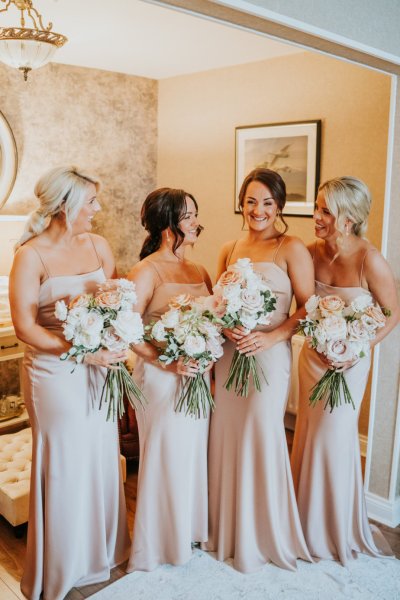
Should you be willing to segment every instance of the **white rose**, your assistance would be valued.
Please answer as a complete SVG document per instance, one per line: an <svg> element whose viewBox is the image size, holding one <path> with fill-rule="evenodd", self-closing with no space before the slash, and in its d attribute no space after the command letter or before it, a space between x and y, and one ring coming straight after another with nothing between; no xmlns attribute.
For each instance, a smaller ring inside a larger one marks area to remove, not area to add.
<svg viewBox="0 0 400 600"><path fill-rule="evenodd" d="M242 305L240 298L241 297L237 297L229 300L226 308L226 312L227 314L231 314L236 312L240 310Z"/></svg>
<svg viewBox="0 0 400 600"><path fill-rule="evenodd" d="M250 313L257 313L263 310L264 303L263 296L257 291L250 291L246 289L241 292L240 298L242 303L242 309Z"/></svg>
<svg viewBox="0 0 400 600"><path fill-rule="evenodd" d="M271 315L263 314L258 318L257 323L260 325L269 325L272 321Z"/></svg>
<svg viewBox="0 0 400 600"><path fill-rule="evenodd" d="M166 334L164 325L162 321L160 320L155 323L152 328L151 333L152 337L158 342L162 342L166 340Z"/></svg>
<svg viewBox="0 0 400 600"><path fill-rule="evenodd" d="M357 355L354 351L352 343L346 340L340 339L334 339L327 342L326 355L328 359L334 362L343 363L354 359Z"/></svg>
<svg viewBox="0 0 400 600"><path fill-rule="evenodd" d="M257 318L256 318L252 315L248 313L240 311L239 318L242 325L249 330L250 330L254 329L257 325Z"/></svg>
<svg viewBox="0 0 400 600"><path fill-rule="evenodd" d="M347 331L347 327L346 320L342 317L333 315L325 318L319 325L325 332L327 340L335 340L342 339L346 338Z"/></svg>
<svg viewBox="0 0 400 600"><path fill-rule="evenodd" d="M206 336L207 337L218 337L219 335L219 331L218 327L209 321L204 319L199 322L198 327L199 332Z"/></svg>
<svg viewBox="0 0 400 600"><path fill-rule="evenodd" d="M126 349L127 345L121 338L115 334L113 327L107 327L104 331L101 338L101 345L107 349L111 351L120 351Z"/></svg>
<svg viewBox="0 0 400 600"><path fill-rule="evenodd" d="M216 338L217 337L211 337L207 340L206 345L206 350L210 352L213 359L216 360L222 356L223 354L223 350L222 346L221 339L220 337Z"/></svg>
<svg viewBox="0 0 400 600"><path fill-rule="evenodd" d="M364 328L368 331L370 338L371 338L375 337L375 333L377 328L378 328L377 322L371 317L368 315L364 314L361 316L361 320Z"/></svg>
<svg viewBox="0 0 400 600"><path fill-rule="evenodd" d="M144 330L142 319L140 313L129 310L127 311L119 311L115 320L111 320L110 323L114 328L116 334L128 344L131 343L138 343L143 340Z"/></svg>
<svg viewBox="0 0 400 600"><path fill-rule="evenodd" d="M206 343L203 337L194 335L188 335L185 340L183 347L186 354L191 357L195 357L195 356L203 353L206 349Z"/></svg>
<svg viewBox="0 0 400 600"><path fill-rule="evenodd" d="M309 298L305 304L305 308L307 313L310 317L312 319L314 319L314 316L311 316L311 315L315 314L319 306L320 297L318 295L314 295Z"/></svg>
<svg viewBox="0 0 400 600"><path fill-rule="evenodd" d="M370 333L366 327L362 320L356 319L347 323L348 336L351 341L364 341L370 339Z"/></svg>
<svg viewBox="0 0 400 600"><path fill-rule="evenodd" d="M174 333L175 338L179 344L182 344L185 340L188 334L188 327L182 326L183 325L179 325L174 328L173 334Z"/></svg>
<svg viewBox="0 0 400 600"><path fill-rule="evenodd" d="M171 309L162 315L161 320L165 328L173 328L177 326L179 322L180 317L180 313L179 310L175 309Z"/></svg>
<svg viewBox="0 0 400 600"><path fill-rule="evenodd" d="M65 321L67 317L68 313L68 311L67 306L63 300L55 302L55 311L54 313L57 319L61 321Z"/></svg>
<svg viewBox="0 0 400 600"><path fill-rule="evenodd" d="M325 330L321 324L319 324L315 329L313 333L313 335L316 339L318 343L319 346L324 345L327 339L327 335Z"/></svg>
<svg viewBox="0 0 400 600"><path fill-rule="evenodd" d="M241 289L242 289L240 285L228 285L222 289L223 295L223 296L228 302L235 299L239 297L241 293Z"/></svg>
<svg viewBox="0 0 400 600"><path fill-rule="evenodd" d="M367 307L372 305L372 299L370 295L368 294L363 294L359 296L358 296L352 301L350 305L351 309L355 312L363 312Z"/></svg>

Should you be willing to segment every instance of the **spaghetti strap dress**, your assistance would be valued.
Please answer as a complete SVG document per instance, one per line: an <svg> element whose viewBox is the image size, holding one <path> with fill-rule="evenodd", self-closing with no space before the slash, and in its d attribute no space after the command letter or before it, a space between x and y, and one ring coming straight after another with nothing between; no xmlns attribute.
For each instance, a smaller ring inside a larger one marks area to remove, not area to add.
<svg viewBox="0 0 400 600"><path fill-rule="evenodd" d="M108 580L110 576L110 569L127 558L130 542L126 519L125 499L120 466L117 422L106 421L107 407L99 408L99 402L106 369L61 360L58 356L39 351L27 345L23 363L24 394L32 428L33 441L29 517L26 562L21 587L23 594L30 600L62 600L71 588ZM106 279L103 270L100 266L96 271L79 275L48 277L40 286L37 322L56 335L63 336L61 324L54 315L55 301L61 300L69 301L78 294L94 292L97 285Z"/></svg>
<svg viewBox="0 0 400 600"><path fill-rule="evenodd" d="M286 569L295 570L297 558L311 560L302 531L296 503L284 426L284 417L288 395L291 370L291 349L289 341L279 342L269 349L257 354L256 358L269 382L261 381L262 388L260 393L251 385L248 397L237 397L234 391L227 391L224 386L236 346L228 340L224 343L224 356L216 363L215 384L215 410L211 418L209 448L209 540L202 548L215 552L218 560L233 559L234 568L245 573L257 571L269 562ZM270 325L262 328L265 332L274 329L287 319L292 297L292 289L289 277L275 262L256 262L253 267L265 276L277 298L277 306Z"/></svg>
<svg viewBox="0 0 400 600"><path fill-rule="evenodd" d="M127 571L150 571L162 564L181 565L192 557L192 543L207 540L207 445L209 422L208 418L196 419L174 411L183 383L183 377L164 370L138 356L136 363L134 377L148 402L144 410L139 410L136 414L139 432L140 456L137 499L132 548ZM143 317L145 323L156 321L168 310L168 301L174 296L185 293L195 296L209 295L205 282L195 283L177 283L164 281L160 270L156 268L153 261L149 260L161 278Z"/></svg>
<svg viewBox="0 0 400 600"><path fill-rule="evenodd" d="M309 398L312 388L328 369L317 353L304 342L299 358L299 404L291 462L300 516L307 544L313 557L340 561L345 567L359 552L378 557L391 555L391 549L380 531L369 524L364 494L358 431L358 422L361 405L367 383L370 366L370 355L363 357L353 366L345 371L344 375L355 405L355 411L350 404L342 404L330 413L329 409L324 410L324 403L320 402L314 407L310 407ZM370 295L369 291L362 287L360 273L360 285L353 287L336 287L317 281L315 293L321 297L332 294L337 295L347 304L360 295Z"/></svg>

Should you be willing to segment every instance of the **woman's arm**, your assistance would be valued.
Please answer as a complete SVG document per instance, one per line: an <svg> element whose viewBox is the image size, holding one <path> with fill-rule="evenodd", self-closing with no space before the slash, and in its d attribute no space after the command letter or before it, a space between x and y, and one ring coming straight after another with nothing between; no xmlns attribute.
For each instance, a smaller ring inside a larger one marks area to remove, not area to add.
<svg viewBox="0 0 400 600"><path fill-rule="evenodd" d="M286 262L288 275L291 281L297 308L295 312L280 325L273 330L268 332L258 331L252 331L239 342L237 347L239 351L249 356L254 355L275 345L276 343L290 339L296 331L299 320L305 316L306 312L304 306L309 297L313 295L315 291L314 268L313 261L308 250L300 239L296 238L289 238L287 242L283 246L281 254L282 258Z"/></svg>
<svg viewBox="0 0 400 600"><path fill-rule="evenodd" d="M34 250L28 246L23 246L16 252L9 280L9 294L12 320L17 337L22 341L40 351L59 355L70 349L71 345L62 337L56 335L37 323L38 305L41 280L45 275L42 263Z"/></svg>
<svg viewBox="0 0 400 600"><path fill-rule="evenodd" d="M376 250L368 252L365 259L364 266L364 274L369 289L374 298L381 307L389 310L391 314L387 318L385 326L376 332L376 337L370 343L372 348L388 335L400 321L400 309L397 294L395 281L390 266L380 252Z"/></svg>

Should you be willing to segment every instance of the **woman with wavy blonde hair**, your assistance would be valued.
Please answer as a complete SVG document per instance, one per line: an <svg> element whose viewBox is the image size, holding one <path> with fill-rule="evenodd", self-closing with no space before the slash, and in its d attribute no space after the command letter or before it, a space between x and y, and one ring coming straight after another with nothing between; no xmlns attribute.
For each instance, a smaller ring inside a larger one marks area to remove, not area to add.
<svg viewBox="0 0 400 600"><path fill-rule="evenodd" d="M125 353L102 350L86 355L84 363L72 365L70 361L60 361L60 355L71 347L63 336L62 325L54 315L56 300L69 301L78 294L94 292L97 284L115 275L114 260L106 239L91 233L92 220L100 208L97 198L98 180L74 167L59 167L48 171L36 184L35 193L40 206L31 215L25 232L18 245L10 278L10 304L16 334L26 345L23 367L24 396L31 421L33 440L31 486L26 565L21 584L22 593L30 600L38 600L42 597L53 600L62 600L71 588L109 579L111 567L125 560L129 547L124 496L119 464L119 449L116 423L106 422L105 410L98 410L104 375L104 368L125 359Z"/></svg>
<svg viewBox="0 0 400 600"><path fill-rule="evenodd" d="M368 521L364 496L358 435L358 419L370 368L370 354L358 360L332 364L304 343L299 362L299 406L291 461L300 517L308 547L314 558L339 560L344 566L360 552L379 557L391 552L378 529L373 535ZM308 248L313 258L316 276L316 294L320 296L337 295L347 304L359 296L367 296L392 312L384 327L378 331L376 338L370 342L371 349L385 337L398 323L400 314L394 279L389 266L379 251L363 236L366 230L371 201L369 189L361 180L353 177L341 177L327 181L320 186L314 214L316 241ZM324 403L320 402L314 407L309 406L310 391L330 366L342 369L356 408L344 402L331 413L324 409Z"/></svg>

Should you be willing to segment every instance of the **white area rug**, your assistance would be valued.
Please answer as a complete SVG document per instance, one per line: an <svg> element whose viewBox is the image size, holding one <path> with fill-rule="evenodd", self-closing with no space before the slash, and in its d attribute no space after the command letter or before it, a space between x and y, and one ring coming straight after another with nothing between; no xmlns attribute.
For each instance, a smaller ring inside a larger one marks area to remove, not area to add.
<svg viewBox="0 0 400 600"><path fill-rule="evenodd" d="M290 572L269 564L256 573L244 575L236 571L227 563L218 562L212 555L196 550L191 560L182 567L163 566L150 573L137 572L129 574L91 597L94 600L340 600L344 599L359 600L400 600L400 560L371 558L360 554L347 569L332 561L324 561L314 564L298 561L298 572Z"/></svg>

